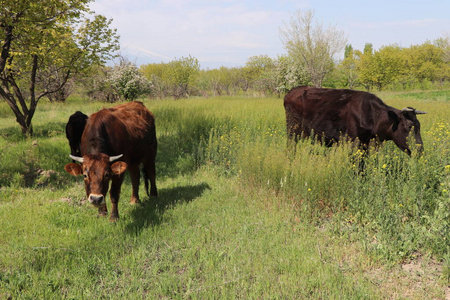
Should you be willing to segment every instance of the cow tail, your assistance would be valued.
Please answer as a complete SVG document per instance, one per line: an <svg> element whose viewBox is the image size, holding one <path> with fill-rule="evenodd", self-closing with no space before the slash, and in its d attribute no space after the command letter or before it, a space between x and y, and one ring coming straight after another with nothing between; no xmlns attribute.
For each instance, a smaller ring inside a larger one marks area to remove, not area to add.
<svg viewBox="0 0 450 300"><path fill-rule="evenodd" d="M144 167L143 171L144 175L144 179L145 189L148 197L150 197L149 188L149 177L147 173L147 171Z"/></svg>
<svg viewBox="0 0 450 300"><path fill-rule="evenodd" d="M154 150L156 153L157 145L156 130L154 124L153 125L151 129L150 128L152 139L150 144L150 148L154 148ZM147 168L144 166L143 170L145 189L148 197L150 197L149 188L149 176ZM151 157L150 159L155 159L155 157Z"/></svg>

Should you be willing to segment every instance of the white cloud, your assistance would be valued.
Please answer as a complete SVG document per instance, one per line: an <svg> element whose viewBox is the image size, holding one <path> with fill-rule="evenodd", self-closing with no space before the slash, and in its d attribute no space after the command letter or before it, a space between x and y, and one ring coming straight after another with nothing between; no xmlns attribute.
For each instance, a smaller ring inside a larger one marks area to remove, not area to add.
<svg viewBox="0 0 450 300"><path fill-rule="evenodd" d="M147 49L142 48L137 46L132 45L130 46L131 50L136 50L138 54L139 52L143 53L149 56L150 57L154 57L161 58L165 60L169 60L172 58L152 51Z"/></svg>
<svg viewBox="0 0 450 300"><path fill-rule="evenodd" d="M245 62L249 49L272 49L274 40L268 39L268 32L272 31L271 36L275 35L277 39L278 27L282 17L282 13L259 9L251 9L247 7L240 1L231 0L225 1L201 1L173 0L152 1L152 5L142 5L142 1L132 1L115 0L111 1L102 1L92 5L92 9L113 19L113 26L117 28L121 38L122 47L129 53L158 62L162 59L166 61L183 56L191 55L195 57L217 57L216 53L232 53L236 56L241 55L241 61ZM230 59L230 55L224 56L223 63L228 64L225 60L229 60L232 65L237 59Z"/></svg>
<svg viewBox="0 0 450 300"><path fill-rule="evenodd" d="M368 10L361 5L355 5L354 0L343 0L338 3L334 0L326 0L319 2L304 0L244 0L147 0L97 0L90 5L94 11L113 19L112 27L117 28L120 35L122 47L132 61L136 59L141 63L167 61L189 55L198 58L202 67L238 66L243 65L250 56L264 54L274 57L285 52L279 37L279 28L297 8L311 8L316 10L316 18L325 24L333 23L348 35L348 42L358 49L362 49L366 42L373 43L375 47L396 43L402 46L421 43L429 39L434 39L450 27L450 21L446 13L444 17L427 3L410 5L407 11L400 5L391 7L387 12L382 4L372 4ZM429 0L434 3L438 0Z"/></svg>

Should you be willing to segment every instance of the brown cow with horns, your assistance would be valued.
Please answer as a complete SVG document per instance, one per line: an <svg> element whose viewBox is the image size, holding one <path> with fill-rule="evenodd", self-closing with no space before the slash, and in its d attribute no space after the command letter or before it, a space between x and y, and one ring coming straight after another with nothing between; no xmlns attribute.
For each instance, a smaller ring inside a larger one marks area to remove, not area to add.
<svg viewBox="0 0 450 300"><path fill-rule="evenodd" d="M118 205L122 183L124 178L124 170L129 169L132 185L132 195L129 203L140 203L138 192L140 177L139 165L143 164L144 177L147 194L157 197L157 189L155 179L155 160L157 149L157 143L154 119L153 114L140 102L136 101L97 111L88 118L81 140L81 157L70 155L71 158L82 164L72 163L65 165L65 170L72 175L83 175L84 179L86 192L89 202L99 208L99 215L107 215L107 209L105 200L109 187L109 182L111 181L110 199L112 203L110 220L113 221L119 218ZM148 192L148 179L151 185L150 194Z"/></svg>
<svg viewBox="0 0 450 300"><path fill-rule="evenodd" d="M426 113L409 107L401 110L389 106L376 96L367 92L343 89L328 89L303 86L294 88L287 93L284 99L284 105L286 113L287 130L289 138L308 137L313 131L317 138L329 146L338 141L342 136L346 136L351 140L358 139L364 149L368 147L371 140L374 139L380 142L391 140L403 151L411 156L411 152L408 142L408 136L414 127L414 136L419 149L422 150L423 145L420 133L420 124L416 115Z"/></svg>

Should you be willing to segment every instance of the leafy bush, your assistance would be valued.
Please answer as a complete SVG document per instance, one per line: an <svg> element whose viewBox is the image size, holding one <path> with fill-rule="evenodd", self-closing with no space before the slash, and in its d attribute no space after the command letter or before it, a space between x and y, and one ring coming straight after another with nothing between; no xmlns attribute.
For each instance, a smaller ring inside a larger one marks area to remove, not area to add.
<svg viewBox="0 0 450 300"><path fill-rule="evenodd" d="M130 101L134 100L141 96L145 94L150 93L151 87L151 83L140 73L138 68L132 63L123 61L119 65L114 67L111 72L109 76L109 81L116 90L125 100Z"/></svg>

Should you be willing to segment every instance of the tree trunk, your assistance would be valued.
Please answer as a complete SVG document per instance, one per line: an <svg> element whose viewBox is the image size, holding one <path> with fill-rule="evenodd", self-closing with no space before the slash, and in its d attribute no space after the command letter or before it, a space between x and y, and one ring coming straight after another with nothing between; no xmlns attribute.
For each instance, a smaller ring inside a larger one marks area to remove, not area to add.
<svg viewBox="0 0 450 300"><path fill-rule="evenodd" d="M33 65L31 75L29 103L29 108L27 102L15 80L13 74L9 74L2 79L2 85L0 88L0 96L5 100L12 110L21 129L23 135L31 136L33 133L32 123L31 122L35 112L37 105L38 99L35 95L35 85L37 65L37 56L34 56L33 61Z"/></svg>
<svg viewBox="0 0 450 300"><path fill-rule="evenodd" d="M31 119L30 119L27 117L26 116L24 121L20 121L16 119L19 124L21 128L22 134L25 136L32 136L33 134L33 128L31 123Z"/></svg>

